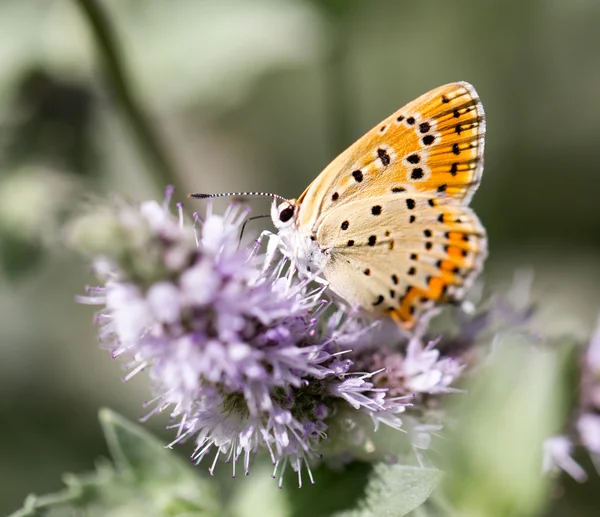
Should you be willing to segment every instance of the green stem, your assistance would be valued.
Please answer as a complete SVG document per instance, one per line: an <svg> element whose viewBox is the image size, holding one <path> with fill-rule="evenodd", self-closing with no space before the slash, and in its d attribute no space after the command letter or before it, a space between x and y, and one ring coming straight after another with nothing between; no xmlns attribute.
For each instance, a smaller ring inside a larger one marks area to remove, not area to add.
<svg viewBox="0 0 600 517"><path fill-rule="evenodd" d="M138 143L140 150L146 161L154 181L161 190L168 184L178 187L178 177L175 166L159 136L153 129L148 116L134 94L129 82L123 56L120 52L118 42L118 37L108 15L102 5L95 0L75 0L88 22L103 63L107 82L130 124Z"/></svg>

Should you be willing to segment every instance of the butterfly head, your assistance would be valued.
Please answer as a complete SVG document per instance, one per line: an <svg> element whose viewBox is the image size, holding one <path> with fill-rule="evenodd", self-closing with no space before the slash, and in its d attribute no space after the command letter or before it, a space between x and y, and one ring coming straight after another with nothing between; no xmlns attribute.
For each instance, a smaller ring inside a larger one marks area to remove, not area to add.
<svg viewBox="0 0 600 517"><path fill-rule="evenodd" d="M271 209L271 216L275 227L276 227L280 241L281 250L283 254L290 258L301 276L305 276L319 272L324 266L326 250L321 249L314 235L305 228L300 225L298 217L300 206L297 200L293 199L284 201L278 205L274 202Z"/></svg>
<svg viewBox="0 0 600 517"><path fill-rule="evenodd" d="M298 209L298 205L296 199L282 201L283 202L277 206L277 200L274 200L271 209L271 215L274 225L280 233L291 228L296 226L297 213Z"/></svg>

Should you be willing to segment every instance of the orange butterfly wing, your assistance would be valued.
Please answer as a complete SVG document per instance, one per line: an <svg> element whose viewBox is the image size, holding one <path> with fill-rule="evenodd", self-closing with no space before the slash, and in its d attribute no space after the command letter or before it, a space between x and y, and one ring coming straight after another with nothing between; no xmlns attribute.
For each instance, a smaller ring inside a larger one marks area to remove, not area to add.
<svg viewBox="0 0 600 517"><path fill-rule="evenodd" d="M426 93L397 111L368 132L332 161L304 192L299 198L299 226L314 229L320 219L331 209L362 196L367 185L370 197L393 193L414 193L454 199L461 204L468 204L478 185L482 174L485 127L485 117L483 107L473 87L464 81L445 85Z"/></svg>

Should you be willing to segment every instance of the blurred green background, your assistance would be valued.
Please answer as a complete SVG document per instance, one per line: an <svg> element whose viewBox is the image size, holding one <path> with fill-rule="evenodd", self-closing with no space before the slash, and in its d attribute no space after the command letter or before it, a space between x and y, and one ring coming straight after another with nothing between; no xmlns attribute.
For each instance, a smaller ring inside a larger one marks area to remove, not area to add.
<svg viewBox="0 0 600 517"><path fill-rule="evenodd" d="M95 343L92 310L73 301L91 279L88 268L60 245L60 222L87 197L125 195L137 200L160 197L167 181L178 185L177 201L190 191L264 190L295 198L335 155L384 117L427 90L450 81L467 80L478 89L488 117L485 174L473 204L489 232L490 252L484 280L490 289L509 284L516 269L529 268L535 272L534 294L539 303L538 321L549 334L589 335L600 309L600 129L600 2L596 0L431 0L427 2L383 0L98 0L112 23L115 46L126 62L127 83L161 143L159 156L135 130L95 41L93 27L82 9L86 0L1 0L0 11L0 515L17 508L29 492L43 493L60 489L62 472L90 470L95 458L106 452L97 418L98 409L106 405L134 419L145 414L140 404L149 397L142 378L121 384L122 369ZM556 493L549 516L597 515L599 478L595 473L585 486L568 481ZM255 201L256 213L266 213L268 201ZM185 201L191 212L202 205ZM151 422L158 433L165 422Z"/></svg>

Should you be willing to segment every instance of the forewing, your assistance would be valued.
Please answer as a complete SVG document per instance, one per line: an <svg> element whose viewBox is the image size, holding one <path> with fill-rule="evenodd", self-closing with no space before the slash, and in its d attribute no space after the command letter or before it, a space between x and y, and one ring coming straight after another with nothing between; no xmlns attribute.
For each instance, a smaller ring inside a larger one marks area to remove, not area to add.
<svg viewBox="0 0 600 517"><path fill-rule="evenodd" d="M485 232L477 217L468 207L442 200L431 204L429 196L401 194L356 200L330 211L320 225L316 237L321 247L329 252L329 256L323 274L330 284L331 289L350 304L374 315L388 314L409 329L422 313L438 303L460 300L482 267L487 251Z"/></svg>
<svg viewBox="0 0 600 517"><path fill-rule="evenodd" d="M431 197L446 197L466 206L477 187L482 173L485 124L483 107L473 87L464 81L436 88L411 102L373 128L329 164L300 197L299 226L311 230L316 229L329 211L367 195L371 197L406 193Z"/></svg>

